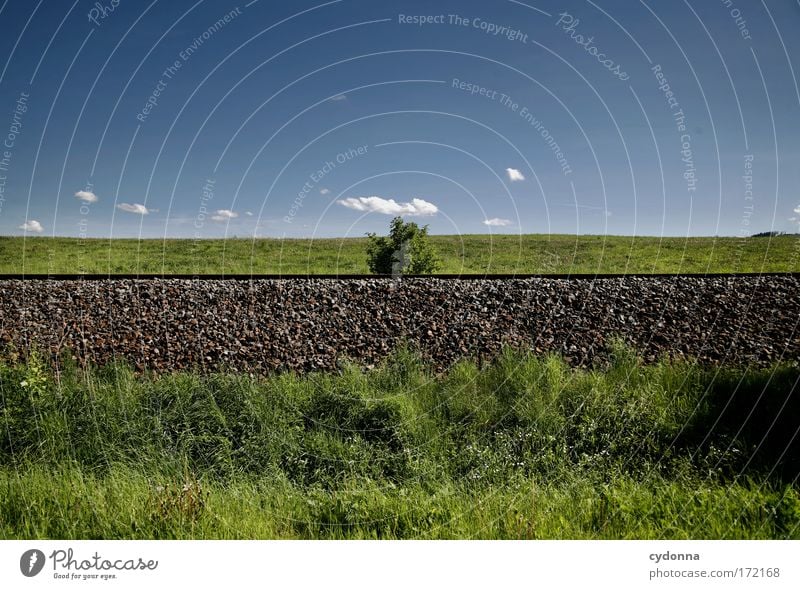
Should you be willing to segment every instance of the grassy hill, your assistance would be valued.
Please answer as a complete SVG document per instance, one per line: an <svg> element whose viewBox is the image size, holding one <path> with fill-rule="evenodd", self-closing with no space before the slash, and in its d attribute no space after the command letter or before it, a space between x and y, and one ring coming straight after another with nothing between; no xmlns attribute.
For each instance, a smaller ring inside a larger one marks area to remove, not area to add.
<svg viewBox="0 0 800 589"><path fill-rule="evenodd" d="M532 235L464 235L460 236L432 236L431 240L443 260L442 273L482 274L487 273L679 273L800 271L800 237L792 235L760 238L717 238L711 237L671 238L616 236ZM0 273L83 273L298 274L367 273L364 238L303 239L243 239L211 240L169 239L165 240L48 238L44 237L0 237Z"/></svg>

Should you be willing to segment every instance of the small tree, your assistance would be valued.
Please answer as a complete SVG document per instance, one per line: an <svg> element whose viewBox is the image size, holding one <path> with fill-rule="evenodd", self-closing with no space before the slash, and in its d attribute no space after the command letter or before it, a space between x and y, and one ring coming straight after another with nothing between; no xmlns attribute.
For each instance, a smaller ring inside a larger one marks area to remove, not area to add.
<svg viewBox="0 0 800 589"><path fill-rule="evenodd" d="M373 233L368 233L369 243L367 247L368 264L371 272L377 274L401 275L405 273L414 274L429 274L435 272L440 266L440 261L428 239L428 226L419 227L415 222L404 222L402 217L395 217L391 222L389 236L378 236Z"/></svg>

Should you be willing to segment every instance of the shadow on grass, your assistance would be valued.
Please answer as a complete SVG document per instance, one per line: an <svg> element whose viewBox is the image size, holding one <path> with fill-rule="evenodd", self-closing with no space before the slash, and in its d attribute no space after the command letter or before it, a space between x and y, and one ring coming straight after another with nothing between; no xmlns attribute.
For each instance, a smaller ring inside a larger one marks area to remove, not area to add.
<svg viewBox="0 0 800 589"><path fill-rule="evenodd" d="M791 483L796 482L800 473L800 370L797 366L781 365L769 370L739 371L727 368L707 379L707 409L688 424L685 443L690 447L696 446L698 454L705 452L707 457L722 452L735 452L739 456L728 464L727 475L735 477L753 473Z"/></svg>

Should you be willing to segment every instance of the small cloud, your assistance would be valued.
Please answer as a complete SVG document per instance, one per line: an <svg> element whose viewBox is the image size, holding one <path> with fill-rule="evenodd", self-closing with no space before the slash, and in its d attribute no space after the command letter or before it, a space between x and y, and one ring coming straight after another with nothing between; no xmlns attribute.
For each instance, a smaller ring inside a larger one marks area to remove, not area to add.
<svg viewBox="0 0 800 589"><path fill-rule="evenodd" d="M153 211L147 209L143 204L133 203L135 204L121 203L115 207L122 211L142 215L146 215Z"/></svg>
<svg viewBox="0 0 800 589"><path fill-rule="evenodd" d="M386 199L376 196L367 197L349 198L337 201L341 205L354 210L365 212L372 212L390 215L427 216L436 214L439 210L437 206L422 199L414 198L411 202L405 203L398 203L393 199Z"/></svg>
<svg viewBox="0 0 800 589"><path fill-rule="evenodd" d="M326 188L322 188L320 191L321 196L322 195L326 195L330 193L330 190Z"/></svg>
<svg viewBox="0 0 800 589"><path fill-rule="evenodd" d="M245 214L246 216L251 217L253 216L253 213L250 211L246 211Z"/></svg>
<svg viewBox="0 0 800 589"><path fill-rule="evenodd" d="M329 99L336 102L343 101L347 100L347 96L344 94L340 94L333 97Z"/></svg>
<svg viewBox="0 0 800 589"><path fill-rule="evenodd" d="M605 215L606 217L610 217L612 216L612 212L608 210L605 211Z"/></svg>
<svg viewBox="0 0 800 589"><path fill-rule="evenodd" d="M214 214L209 218L213 221L218 222L223 222L239 217L238 213L231 210L222 209L214 212Z"/></svg>
<svg viewBox="0 0 800 589"><path fill-rule="evenodd" d="M73 195L78 199L88 203L92 203L97 202L98 198L93 192L89 191L78 191Z"/></svg>
<svg viewBox="0 0 800 589"><path fill-rule="evenodd" d="M793 209L793 212L796 214L800 215L800 205L799 205Z"/></svg>
<svg viewBox="0 0 800 589"><path fill-rule="evenodd" d="M507 219L497 218L493 218L491 219L487 219L481 222L486 226L497 227L508 226L512 225L512 221Z"/></svg>
<svg viewBox="0 0 800 589"><path fill-rule="evenodd" d="M28 220L18 227L18 228L26 232L41 233L43 232L43 228L41 224L36 220Z"/></svg>
<svg viewBox="0 0 800 589"><path fill-rule="evenodd" d="M519 170L512 168L506 168L506 170L508 177L511 182L524 181L525 177Z"/></svg>

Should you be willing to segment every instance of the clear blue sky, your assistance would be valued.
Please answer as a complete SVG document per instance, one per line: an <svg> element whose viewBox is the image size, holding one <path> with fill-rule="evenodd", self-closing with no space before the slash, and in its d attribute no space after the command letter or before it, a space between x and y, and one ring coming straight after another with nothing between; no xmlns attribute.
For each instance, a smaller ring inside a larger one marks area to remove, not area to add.
<svg viewBox="0 0 800 589"><path fill-rule="evenodd" d="M110 237L343 236L383 230L397 211L441 234L502 232L667 235L742 235L765 230L796 231L800 193L800 0L752 1L473 1L259 1L5 0L0 11L0 138L0 234ZM412 16L431 17L418 24Z"/></svg>

